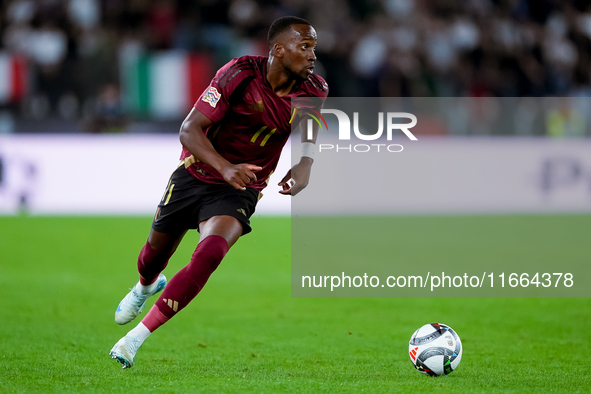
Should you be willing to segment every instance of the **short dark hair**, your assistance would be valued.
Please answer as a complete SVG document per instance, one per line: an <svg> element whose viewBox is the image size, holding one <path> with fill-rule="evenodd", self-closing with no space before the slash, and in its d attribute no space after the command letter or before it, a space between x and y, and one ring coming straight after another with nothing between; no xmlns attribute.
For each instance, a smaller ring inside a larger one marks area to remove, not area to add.
<svg viewBox="0 0 591 394"><path fill-rule="evenodd" d="M274 39L281 34L289 29L292 25L296 24L311 25L309 22L302 18L297 17L293 16L286 16L278 19L273 22L270 27L267 36L268 44L271 45Z"/></svg>

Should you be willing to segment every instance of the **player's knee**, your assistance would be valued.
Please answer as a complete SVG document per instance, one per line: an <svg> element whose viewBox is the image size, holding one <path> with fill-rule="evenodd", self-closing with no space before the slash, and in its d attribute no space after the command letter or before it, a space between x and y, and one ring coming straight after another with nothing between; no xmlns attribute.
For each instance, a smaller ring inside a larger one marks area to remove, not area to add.
<svg viewBox="0 0 591 394"><path fill-rule="evenodd" d="M205 238L199 243L198 247L195 252L203 253L203 257L208 257L212 260L217 260L221 261L229 249L228 243L224 237L217 235L210 235Z"/></svg>
<svg viewBox="0 0 591 394"><path fill-rule="evenodd" d="M192 261L192 265L196 265L195 269L215 270L229 250L228 242L222 237L217 235L210 235L203 239L198 245L193 255Z"/></svg>
<svg viewBox="0 0 591 394"><path fill-rule="evenodd" d="M147 241L146 246L149 247L150 255L155 256L165 256L167 257L171 255L173 251L172 249L174 244L170 240L166 239L167 240L158 239L155 237L150 236Z"/></svg>
<svg viewBox="0 0 591 394"><path fill-rule="evenodd" d="M149 242L146 242L140 253L138 257L138 268L141 274L144 270L151 271L153 270L158 273L165 268L167 264L171 254L164 251L160 251L156 250L151 246Z"/></svg>

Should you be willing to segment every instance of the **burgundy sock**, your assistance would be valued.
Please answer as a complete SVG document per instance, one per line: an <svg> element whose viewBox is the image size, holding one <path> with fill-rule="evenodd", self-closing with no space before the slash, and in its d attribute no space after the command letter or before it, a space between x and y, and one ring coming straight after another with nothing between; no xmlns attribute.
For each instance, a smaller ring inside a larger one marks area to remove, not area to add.
<svg viewBox="0 0 591 394"><path fill-rule="evenodd" d="M166 267L171 256L171 255L158 252L152 248L148 242L146 242L139 255L137 264L140 277L140 283L145 286L152 284L156 280L158 276Z"/></svg>
<svg viewBox="0 0 591 394"><path fill-rule="evenodd" d="M157 328L166 323L170 319L164 315L160 310L156 304L150 310L146 316L142 320L142 322L150 332L154 332Z"/></svg>
<svg viewBox="0 0 591 394"><path fill-rule="evenodd" d="M216 235L210 235L203 239L198 245L192 256L190 263L182 269L170 280L152 309L142 321L151 332L171 318L188 304L202 289L211 275L219 265L225 255L229 249L227 242L223 237Z"/></svg>

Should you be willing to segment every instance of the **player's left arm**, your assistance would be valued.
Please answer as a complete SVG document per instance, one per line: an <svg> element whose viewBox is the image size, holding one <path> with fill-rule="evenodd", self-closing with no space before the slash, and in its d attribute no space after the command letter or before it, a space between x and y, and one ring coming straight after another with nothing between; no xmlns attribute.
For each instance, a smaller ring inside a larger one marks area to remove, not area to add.
<svg viewBox="0 0 591 394"><path fill-rule="evenodd" d="M310 151L314 149L319 129L318 123L313 122L313 134L311 140L309 137L302 129L301 133L302 155L299 163L293 166L282 179L279 185L282 189L278 192L285 195L290 195L294 196L302 190L308 185L310 177L312 165L314 160ZM306 125L308 117L306 116L301 120L300 125Z"/></svg>

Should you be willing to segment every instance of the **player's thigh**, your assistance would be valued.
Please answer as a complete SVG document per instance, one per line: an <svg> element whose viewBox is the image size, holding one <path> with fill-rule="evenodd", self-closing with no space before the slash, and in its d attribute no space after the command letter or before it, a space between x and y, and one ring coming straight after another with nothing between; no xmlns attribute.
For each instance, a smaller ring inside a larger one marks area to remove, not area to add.
<svg viewBox="0 0 591 394"><path fill-rule="evenodd" d="M255 211L258 198L260 193L256 190L249 188L244 191L238 190L232 187L213 185L209 188L212 196L199 208L199 229L202 240L208 235L219 235L225 238L231 247L241 235L247 234L252 230L250 224L250 218Z"/></svg>
<svg viewBox="0 0 591 394"><path fill-rule="evenodd" d="M216 215L199 224L200 236L200 242L208 236L211 235L217 235L223 237L227 242L230 248L239 239L243 232L243 225L239 220L232 216L224 215Z"/></svg>

